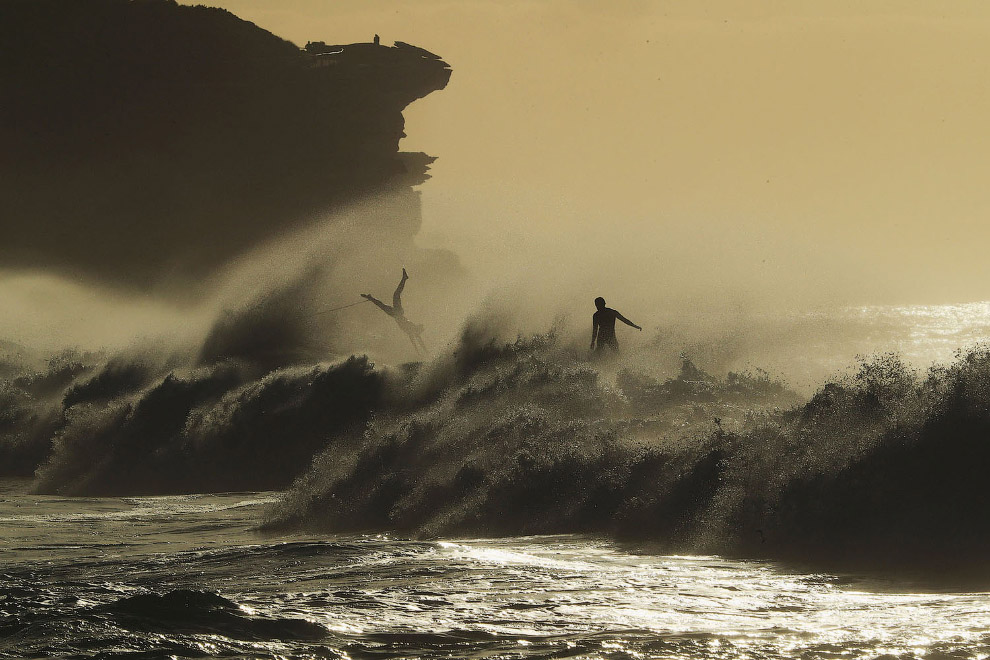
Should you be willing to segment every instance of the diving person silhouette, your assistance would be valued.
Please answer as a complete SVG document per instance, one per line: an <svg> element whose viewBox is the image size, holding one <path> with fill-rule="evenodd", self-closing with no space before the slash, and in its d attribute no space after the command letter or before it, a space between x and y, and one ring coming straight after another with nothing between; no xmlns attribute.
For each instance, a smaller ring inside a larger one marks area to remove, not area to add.
<svg viewBox="0 0 990 660"><path fill-rule="evenodd" d="M405 316L401 301L401 294L409 277L404 267L400 281L394 292L391 306L385 304L370 294L359 294L364 298L372 302L384 312L393 318L401 330L406 333L418 355L421 350L425 354L427 350L421 336L425 326L409 321Z"/></svg>
<svg viewBox="0 0 990 660"><path fill-rule="evenodd" d="M590 348L599 354L609 351L616 354L619 350L615 332L615 322L617 318L626 324L641 331L641 327L626 318L616 310L607 308L604 297L598 297L594 300L597 310L593 316L593 328Z"/></svg>

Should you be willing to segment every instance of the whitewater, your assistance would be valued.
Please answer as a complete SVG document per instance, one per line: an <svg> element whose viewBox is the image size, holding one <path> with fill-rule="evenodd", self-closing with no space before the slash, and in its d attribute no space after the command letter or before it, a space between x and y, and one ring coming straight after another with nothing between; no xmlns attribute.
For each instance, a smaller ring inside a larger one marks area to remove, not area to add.
<svg viewBox="0 0 990 660"><path fill-rule="evenodd" d="M5 481L0 488L0 520L5 538L0 553L0 654L6 658L98 658L239 657L264 658L561 658L852 658L899 657L982 658L990 651L990 594L926 590L913 583L852 574L800 573L770 562L733 560L712 556L651 555L606 540L574 535L421 541L382 535L264 535L257 530L257 519L276 494L250 493L132 498L67 498L26 494L24 481Z"/></svg>
<svg viewBox="0 0 990 660"><path fill-rule="evenodd" d="M379 366L362 357L269 370L227 359L186 369L112 356L54 360L41 372L18 372L4 384L0 447L10 458L0 482L0 658L984 658L990 656L990 605L985 475L990 409L990 349L978 343L990 325L990 305L958 306L848 309L842 314L777 318L770 325L801 338L806 327L840 328L825 346L795 340L775 346L780 361L790 354L850 367L803 395L761 371L708 372L716 358L694 345L700 366L682 354L679 371L665 376L649 357L672 351L665 342L630 346L620 364L595 364L557 332L499 340L485 322L467 323L457 345L421 366ZM38 466L32 477L12 474L20 464Z"/></svg>

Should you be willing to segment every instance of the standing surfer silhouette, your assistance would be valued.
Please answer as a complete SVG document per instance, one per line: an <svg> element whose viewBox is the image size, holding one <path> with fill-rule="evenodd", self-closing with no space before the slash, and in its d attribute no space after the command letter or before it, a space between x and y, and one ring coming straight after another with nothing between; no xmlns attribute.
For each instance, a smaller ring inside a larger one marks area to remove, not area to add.
<svg viewBox="0 0 990 660"><path fill-rule="evenodd" d="M406 282L410 278L403 267L402 277L393 294L393 303L390 307L369 294L359 294L364 298L372 302L384 312L393 318L401 330L406 333L418 354L428 352L421 336L425 326L413 323L405 317L401 301L401 295Z"/></svg>
<svg viewBox="0 0 990 660"><path fill-rule="evenodd" d="M615 322L617 318L626 324L641 331L642 328L626 318L617 311L606 307L605 298L598 297L594 300L597 310L593 316L593 329L590 349L601 355L606 352L618 353L618 345L615 333Z"/></svg>

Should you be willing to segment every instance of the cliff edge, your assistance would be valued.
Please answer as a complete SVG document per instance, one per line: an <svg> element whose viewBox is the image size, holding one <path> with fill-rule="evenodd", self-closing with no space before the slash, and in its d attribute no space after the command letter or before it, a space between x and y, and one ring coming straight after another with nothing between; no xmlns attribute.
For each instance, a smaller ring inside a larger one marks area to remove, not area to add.
<svg viewBox="0 0 990 660"><path fill-rule="evenodd" d="M399 41L393 46L366 43L335 46L312 42L305 50L219 8L181 6L170 0L8 0L0 5L0 87L5 101L0 105L0 211L4 223L0 268L38 268L73 273L121 285L149 287L171 277L197 279L268 238L308 222L317 213L377 192L391 192L380 213L412 235L419 224L418 194L411 187L425 180L432 156L398 152L404 125L402 111L410 103L446 86L452 69L435 54Z"/></svg>

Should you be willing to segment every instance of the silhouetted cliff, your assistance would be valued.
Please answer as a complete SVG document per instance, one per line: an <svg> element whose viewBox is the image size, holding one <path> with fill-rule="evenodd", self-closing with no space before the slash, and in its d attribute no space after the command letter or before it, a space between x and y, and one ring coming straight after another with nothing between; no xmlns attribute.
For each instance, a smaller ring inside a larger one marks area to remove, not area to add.
<svg viewBox="0 0 990 660"><path fill-rule="evenodd" d="M299 48L221 9L181 6L170 0L5 0L0 6L0 88L0 215L3 219L0 266L57 268L120 283L148 285L177 272L194 279L270 236L303 223L316 212L386 188L393 193L380 212L390 223L402 217L410 236L418 227L418 196L410 187L425 180L431 156L398 153L405 105L445 86L451 73L447 64L427 51L399 42L393 47L364 44Z"/></svg>

